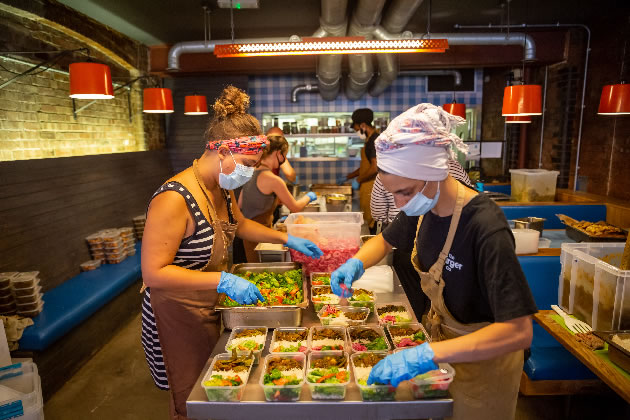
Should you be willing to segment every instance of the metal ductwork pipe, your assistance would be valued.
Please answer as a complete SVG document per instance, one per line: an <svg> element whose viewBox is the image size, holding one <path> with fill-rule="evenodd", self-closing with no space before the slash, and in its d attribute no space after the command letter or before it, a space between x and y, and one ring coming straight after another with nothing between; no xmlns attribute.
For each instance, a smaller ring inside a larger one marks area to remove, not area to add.
<svg viewBox="0 0 630 420"><path fill-rule="evenodd" d="M381 25L388 33L401 33L413 15L421 4L423 0L394 0L383 18ZM373 86L371 87L369 92L371 96L378 96L390 86L396 78L398 74L398 54L377 54L379 73Z"/></svg>
<svg viewBox="0 0 630 420"><path fill-rule="evenodd" d="M346 35L347 27L347 19L346 15L347 5L347 0L322 0L321 7L320 28L313 35L313 37L324 37L331 36L342 37ZM319 57L317 67L317 77L319 81L319 91L322 98L327 101L332 101L338 96L341 82L341 70L343 55L338 55L332 54Z"/></svg>
<svg viewBox="0 0 630 420"><path fill-rule="evenodd" d="M305 84L301 85L296 85L291 91L291 102L293 103L297 103L298 101L298 95L301 93L307 92L311 92L315 93L320 91L317 85Z"/></svg>
<svg viewBox="0 0 630 420"><path fill-rule="evenodd" d="M358 100L364 95L367 89L374 72L371 54L351 54L349 57L349 68L350 72L348 76L345 92L349 100ZM350 23L348 33L349 36L362 36L368 39L373 39L372 34L379 21L381 13L386 0L359 0Z"/></svg>
<svg viewBox="0 0 630 420"><path fill-rule="evenodd" d="M421 70L417 71L403 71L398 74L404 76L451 76L454 78L454 82L455 86L461 86L462 82L462 77L461 73L457 70Z"/></svg>

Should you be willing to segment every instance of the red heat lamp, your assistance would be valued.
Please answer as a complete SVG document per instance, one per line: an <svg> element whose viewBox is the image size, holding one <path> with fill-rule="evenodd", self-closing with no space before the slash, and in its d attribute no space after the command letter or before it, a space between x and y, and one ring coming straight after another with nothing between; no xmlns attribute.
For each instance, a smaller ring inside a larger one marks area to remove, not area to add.
<svg viewBox="0 0 630 420"><path fill-rule="evenodd" d="M532 122L531 117L529 116L510 116L506 117L505 123L515 123L528 124Z"/></svg>
<svg viewBox="0 0 630 420"><path fill-rule="evenodd" d="M143 94L143 113L170 113L174 112L172 93L170 89L166 88L145 88Z"/></svg>
<svg viewBox="0 0 630 420"><path fill-rule="evenodd" d="M444 104L442 107L444 110L454 115L461 117L461 118L466 119L466 105L462 103L458 103L454 102L452 103Z"/></svg>
<svg viewBox="0 0 630 420"><path fill-rule="evenodd" d="M630 85L623 82L619 84L611 85L607 85L603 87L598 110L598 115L625 115L630 114Z"/></svg>
<svg viewBox="0 0 630 420"><path fill-rule="evenodd" d="M189 95L185 97L185 115L208 115L207 101L205 96L197 95Z"/></svg>
<svg viewBox="0 0 630 420"><path fill-rule="evenodd" d="M542 114L542 108L541 93L542 89L540 85L526 85L516 85L505 87L504 94L502 112L502 116L517 116L540 115Z"/></svg>
<svg viewBox="0 0 630 420"><path fill-rule="evenodd" d="M74 99L110 99L114 98L114 93L110 69L107 65L98 63L88 62L81 62L69 64L70 97Z"/></svg>

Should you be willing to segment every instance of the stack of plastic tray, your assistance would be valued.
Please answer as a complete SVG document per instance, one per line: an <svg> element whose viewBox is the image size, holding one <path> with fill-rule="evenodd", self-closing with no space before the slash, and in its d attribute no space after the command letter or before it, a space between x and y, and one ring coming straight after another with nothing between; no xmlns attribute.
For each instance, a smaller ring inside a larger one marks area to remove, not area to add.
<svg viewBox="0 0 630 420"><path fill-rule="evenodd" d="M108 264L116 264L122 262L127 257L127 253L125 251L125 243L120 233L120 229L108 229L100 232L104 245L105 257Z"/></svg>
<svg viewBox="0 0 630 420"><path fill-rule="evenodd" d="M19 273L11 279L11 284L12 292L15 297L16 305L16 311L18 315L26 317L35 317L42 311L44 303L42 299L41 289L39 276L39 272L35 271L31 272L27 272Z"/></svg>
<svg viewBox="0 0 630 420"><path fill-rule="evenodd" d="M120 236L123 241L124 245L124 249L127 256L135 255L136 251L135 246L136 240L134 235L134 231L132 227L124 227L119 229Z"/></svg>
<svg viewBox="0 0 630 420"><path fill-rule="evenodd" d="M23 362L0 368L0 407L2 407L2 418L21 420L44 420L42 393L41 388L41 379L38 373L37 366L32 362Z"/></svg>
<svg viewBox="0 0 630 420"><path fill-rule="evenodd" d="M102 263L101 260L89 260L80 264L81 271L91 271L96 269L100 267Z"/></svg>
<svg viewBox="0 0 630 420"><path fill-rule="evenodd" d="M17 309L16 304L15 298L12 292L11 283L11 279L20 273L14 272L5 272L0 274L0 315L10 315L15 314Z"/></svg>
<svg viewBox="0 0 630 420"><path fill-rule="evenodd" d="M86 238L92 259L100 261L102 265L105 261L106 263L104 246L103 239L100 234L101 232L96 233L92 234L87 237Z"/></svg>
<svg viewBox="0 0 630 420"><path fill-rule="evenodd" d="M133 220L135 234L138 240L142 240L144 230L146 222L146 215L139 215L141 216L134 217Z"/></svg>

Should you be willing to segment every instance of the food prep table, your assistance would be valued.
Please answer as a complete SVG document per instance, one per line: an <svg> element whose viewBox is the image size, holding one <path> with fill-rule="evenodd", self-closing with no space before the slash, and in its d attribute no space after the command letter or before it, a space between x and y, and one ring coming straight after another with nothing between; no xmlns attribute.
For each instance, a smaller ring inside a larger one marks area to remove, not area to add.
<svg viewBox="0 0 630 420"><path fill-rule="evenodd" d="M209 402L201 385L202 378L210 366L211 360L216 354L223 353L230 331L223 331L211 356L199 377L187 401L188 417L196 419L231 420L249 420L259 418L271 418L275 420L290 419L312 419L320 420L324 418L378 420L411 418L415 419L426 418L438 419L451 416L453 408L453 398L414 400L408 380L398 386L396 401L382 402L363 402L353 376L348 386L345 400L337 401L312 401L308 384L303 385L301 396L299 402L266 402L260 382L263 368L261 364L254 366L245 389L241 402ZM401 285L394 274L394 291L390 293L377 293L376 298L379 303L396 302L408 302ZM320 324L311 304L303 311L302 326L309 327ZM376 315L372 313L368 319L369 326L378 324ZM268 353L272 332L269 331L263 357Z"/></svg>

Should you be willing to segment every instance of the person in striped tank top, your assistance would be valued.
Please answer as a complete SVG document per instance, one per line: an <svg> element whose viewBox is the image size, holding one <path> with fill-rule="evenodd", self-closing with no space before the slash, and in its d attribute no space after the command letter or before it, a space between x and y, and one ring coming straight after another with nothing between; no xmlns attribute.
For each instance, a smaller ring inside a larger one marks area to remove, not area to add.
<svg viewBox="0 0 630 420"><path fill-rule="evenodd" d="M186 400L220 336L220 314L214 310L219 293L224 293L241 304L253 304L264 299L256 287L246 280L226 272L228 259L228 248L236 234L245 240L283 244L310 257L319 258L323 252L312 242L270 229L244 217L236 205L233 190L241 186L251 178L255 166L259 163L263 149L268 143L266 136L262 136L259 122L246 112L250 98L241 90L228 85L214 104L214 115L206 130L206 151L192 166L176 175L159 188L150 201L142 245L142 275L146 287L142 304L142 328L141 339L150 371L159 389L169 389L170 419L186 419Z"/></svg>

